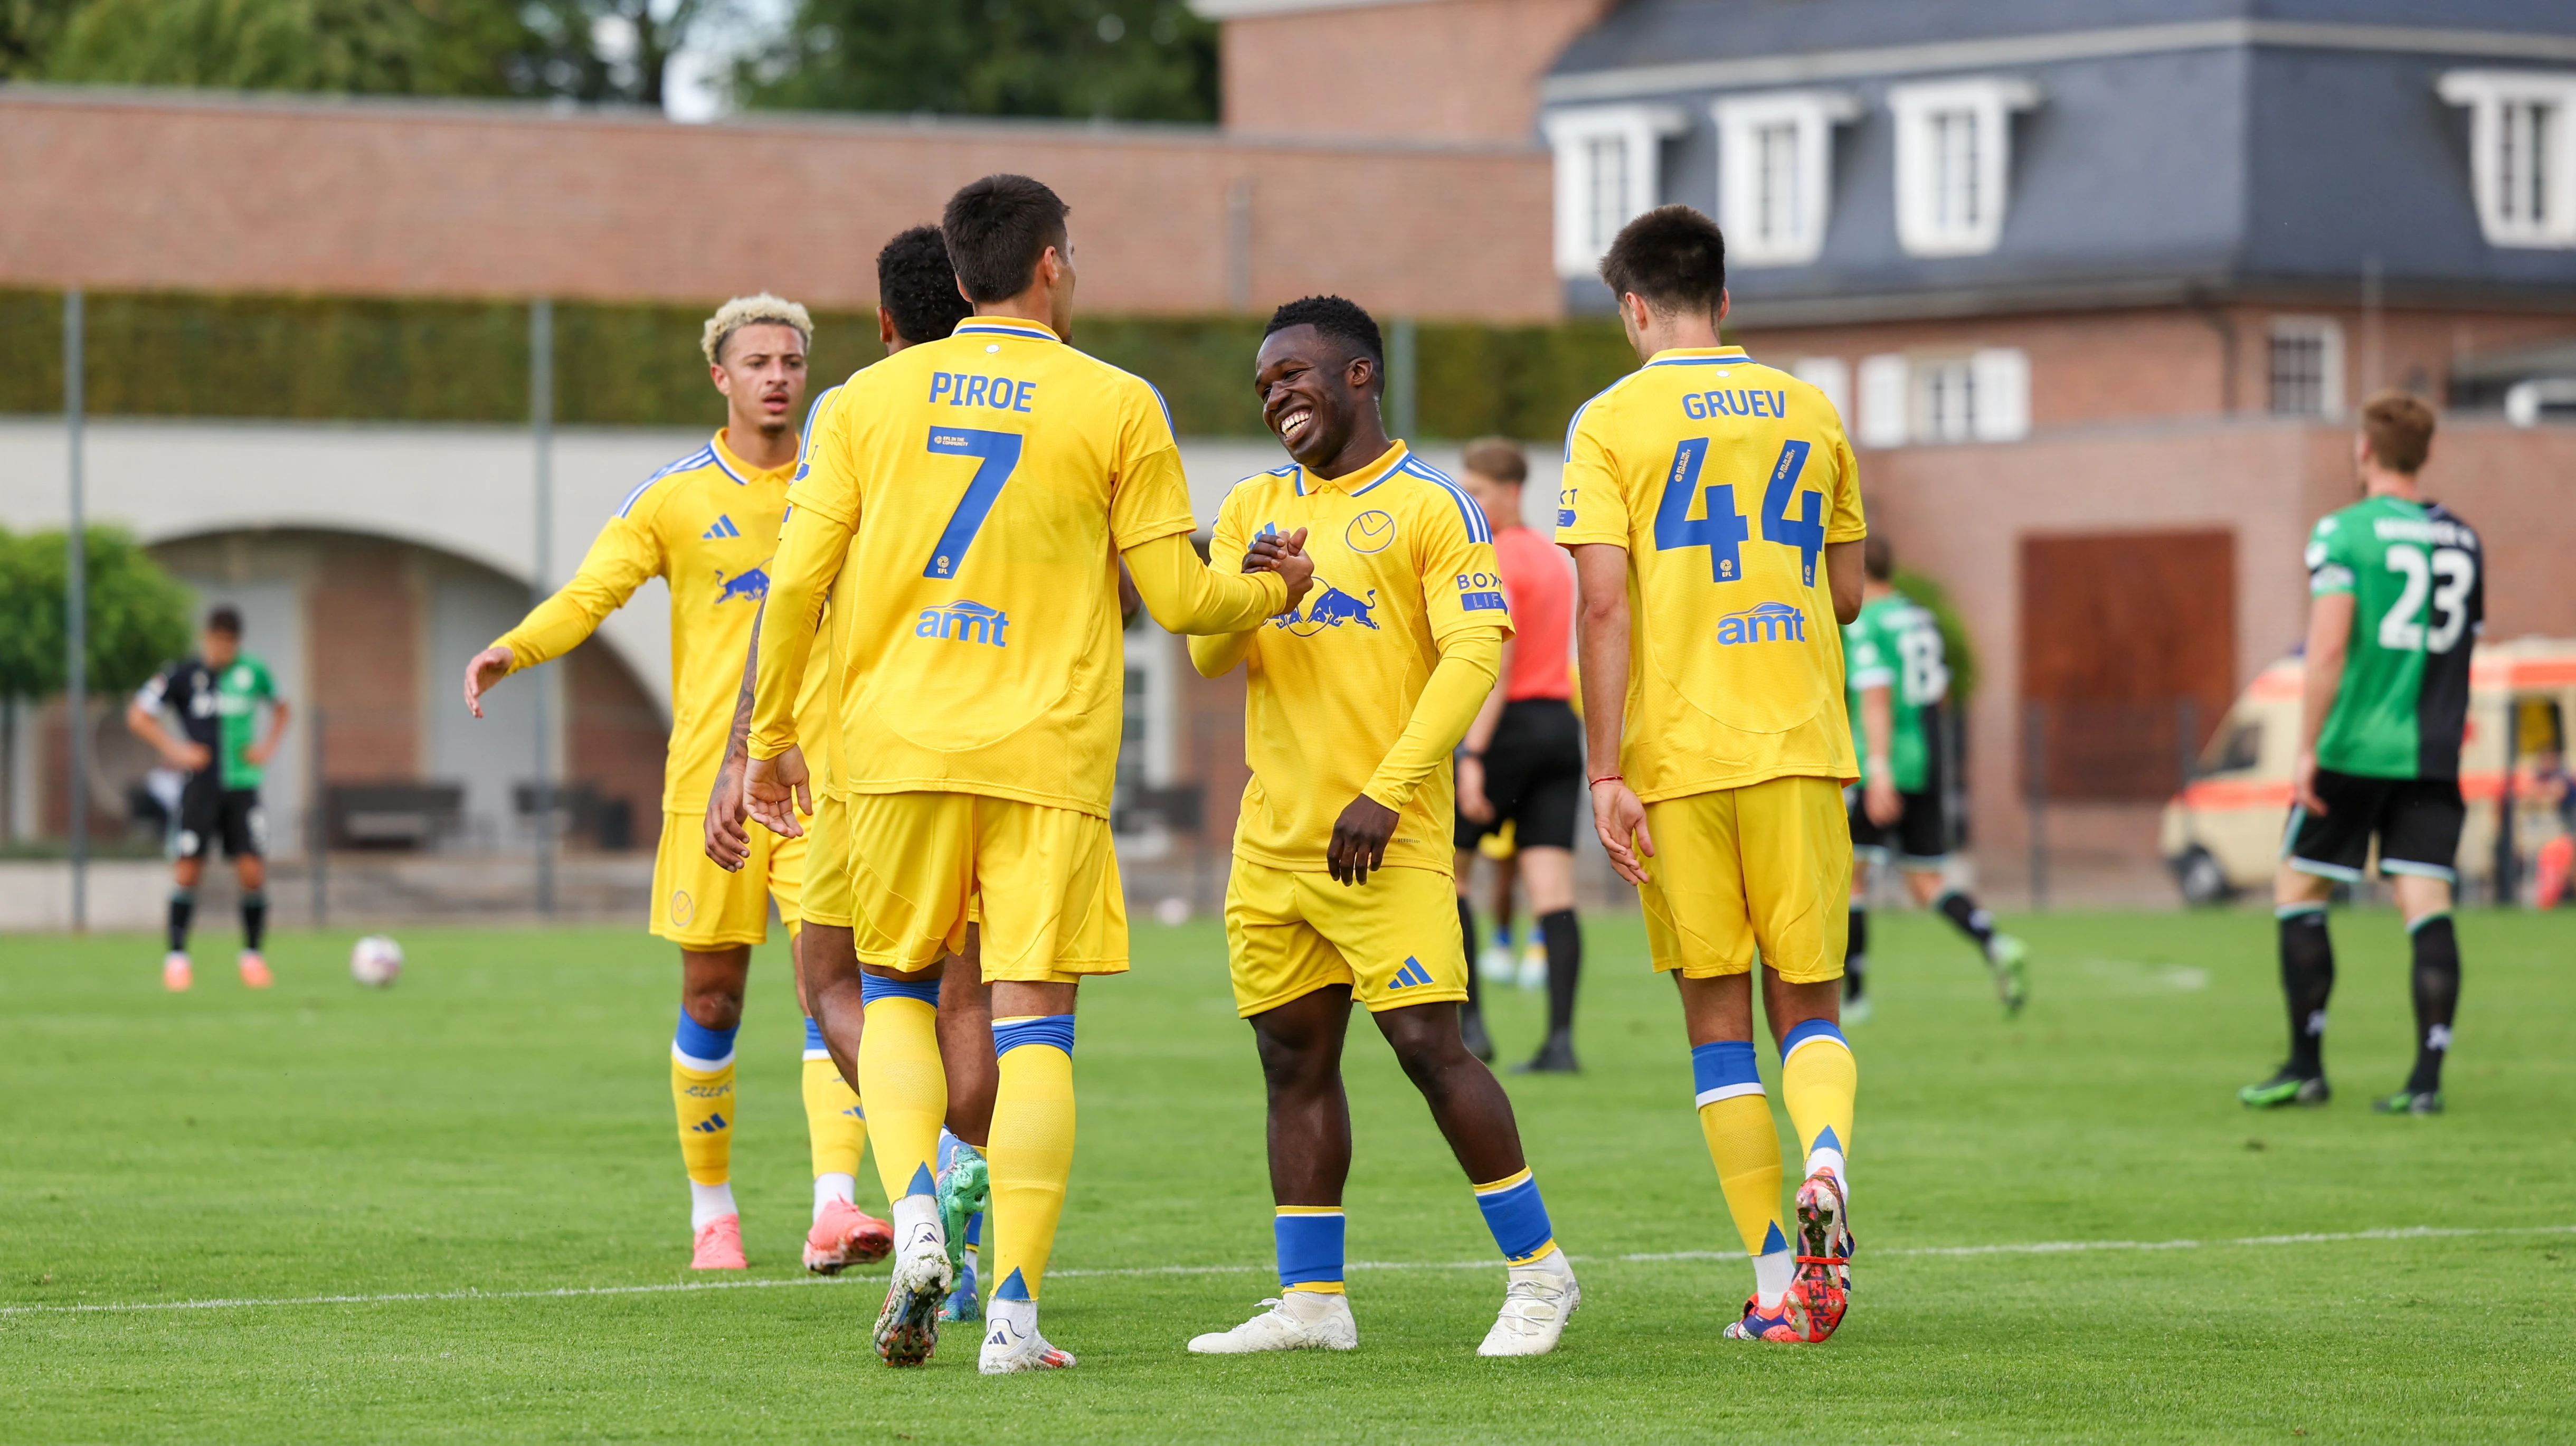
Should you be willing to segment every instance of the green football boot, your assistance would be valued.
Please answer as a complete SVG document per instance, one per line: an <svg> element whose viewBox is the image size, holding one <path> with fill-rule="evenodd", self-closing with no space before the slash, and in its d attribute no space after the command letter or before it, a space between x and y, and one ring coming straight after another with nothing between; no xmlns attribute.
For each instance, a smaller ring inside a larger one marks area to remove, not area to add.
<svg viewBox="0 0 2576 1446"><path fill-rule="evenodd" d="M2373 1110L2381 1114L2422 1116L2443 1113L2444 1101L2441 1091L2436 1089L2429 1091L2402 1090L2385 1098L2375 1099L2372 1103Z"/></svg>
<svg viewBox="0 0 2576 1446"><path fill-rule="evenodd" d="M986 1160L976 1148L959 1139L948 1165L937 1176L935 1196L953 1279L964 1272L964 1241L968 1217L985 1210L989 1203L989 1178Z"/></svg>
<svg viewBox="0 0 2576 1446"><path fill-rule="evenodd" d="M2330 1088L2323 1076L2309 1077L2298 1075L2286 1066L2269 1080L2243 1087L2237 1092L2240 1102L2250 1108L2274 1108L2288 1105L2317 1106L2327 1103L2331 1096Z"/></svg>
<svg viewBox="0 0 2576 1446"><path fill-rule="evenodd" d="M2016 1018L2027 1003L2028 989L2026 962L2028 949L2022 940L2008 934L1998 933L1993 935L1987 951L1998 997L2009 1018Z"/></svg>

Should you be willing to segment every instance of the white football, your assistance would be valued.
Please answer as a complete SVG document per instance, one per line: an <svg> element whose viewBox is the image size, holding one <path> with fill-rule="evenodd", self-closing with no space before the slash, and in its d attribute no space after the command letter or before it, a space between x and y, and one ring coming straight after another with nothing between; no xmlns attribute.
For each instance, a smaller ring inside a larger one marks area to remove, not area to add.
<svg viewBox="0 0 2576 1446"><path fill-rule="evenodd" d="M380 988L391 986L398 977L404 962L403 952L395 941L386 936L370 935L360 939L354 944L350 960L350 971L353 978L362 985Z"/></svg>

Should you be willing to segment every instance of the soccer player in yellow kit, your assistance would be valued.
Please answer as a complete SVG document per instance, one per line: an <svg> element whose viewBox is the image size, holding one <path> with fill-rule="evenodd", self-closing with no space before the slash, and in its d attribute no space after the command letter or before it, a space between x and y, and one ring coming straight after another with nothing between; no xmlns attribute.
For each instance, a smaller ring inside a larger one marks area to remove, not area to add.
<svg viewBox="0 0 2576 1446"><path fill-rule="evenodd" d="M654 474L627 497L567 584L466 665L466 705L480 717L479 695L502 678L562 655L581 643L649 577L666 578L671 593L672 717L650 931L681 946L684 996L672 1046L672 1090L692 1197L693 1269L745 1269L738 1211L730 1189L730 1138L735 1118L734 1049L752 945L763 941L771 895L794 935L804 855L802 840L759 840L746 872L731 875L703 856L701 812L718 763L745 650L765 595L799 439L796 426L813 323L802 306L766 294L729 300L706 324L701 342L715 385L727 402L727 424L709 443ZM823 717L823 676L799 679L795 705L811 717Z"/></svg>
<svg viewBox="0 0 2576 1446"><path fill-rule="evenodd" d="M753 816L777 833L799 833L793 807L808 785L793 702L823 598L846 566L864 583L844 595L840 767L849 831L853 926L867 1016L856 1063L896 1231L894 1275L872 1337L889 1365L919 1365L935 1346L938 1302L952 1281L931 1175L946 1095L935 1032L940 960L963 943L969 900L981 896L981 973L991 985L999 1070L989 1160L995 1288L979 1365L991 1374L1074 1365L1037 1332L1037 1303L1071 1164L1074 1124L1071 1064L1076 987L1083 977L1126 969L1124 917L1098 928L1123 680L1116 564L1123 556L1148 610L1172 632L1237 631L1299 602L1312 565L1293 551L1256 576L1212 572L1189 546L1193 519L1167 412L1149 384L1068 347L1075 273L1063 202L1028 177L997 175L967 185L949 201L941 226L961 286L978 313L948 339L909 348L853 376L819 427L793 491L759 655L746 793ZM833 1005L818 998L826 1034L837 1033Z"/></svg>
<svg viewBox="0 0 2576 1446"><path fill-rule="evenodd" d="M1242 481L1227 496L1213 530L1212 555L1259 565L1274 538L1305 533L1318 584L1306 606L1229 635L1191 639L1192 663L1208 678L1247 664L1246 755L1253 772L1242 799L1226 908L1230 969L1238 1010L1252 1024L1268 1090L1268 1146L1281 1298L1245 1324L1191 1340L1192 1352L1219 1354L1357 1346L1357 1327L1345 1296L1343 1196L1352 1150L1340 1060L1353 1000L1366 1007L1448 1139L1509 1268L1505 1301L1479 1355L1538 1355L1553 1349L1581 1296L1523 1155L1508 1097L1460 1035L1468 969L1451 879L1451 755L1492 690L1511 628L1487 517L1463 488L1385 436L1379 409L1383 370L1380 330L1364 310L1341 297L1308 297L1276 309L1256 361L1265 419L1296 461Z"/></svg>
<svg viewBox="0 0 2576 1446"><path fill-rule="evenodd" d="M1676 973L1692 1053L1698 1114L1727 1205L1755 1265L1756 1289L1728 1337L1819 1342L1837 1327L1847 1301L1846 1165L1857 1071L1837 1023L1852 853L1840 788L1855 777L1839 628L1861 607L1864 522L1854 460L1834 408L1817 389L1719 342L1726 305L1722 236L1713 221L1684 205L1650 211L1621 230L1601 266L1643 367L1585 404L1570 426L1557 537L1578 560L1581 665L1595 827L1618 872L1640 889L1654 968ZM1807 1156L1795 1205L1801 1246L1794 1253L1782 1229L1780 1151L1752 1048L1751 972L1759 965L1770 1028L1782 1051L1781 1090Z"/></svg>

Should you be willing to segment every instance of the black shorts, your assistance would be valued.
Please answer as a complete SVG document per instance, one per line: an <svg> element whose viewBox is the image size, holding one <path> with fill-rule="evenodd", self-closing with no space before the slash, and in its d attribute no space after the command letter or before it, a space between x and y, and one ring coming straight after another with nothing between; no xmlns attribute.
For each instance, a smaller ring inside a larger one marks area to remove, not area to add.
<svg viewBox="0 0 2576 1446"><path fill-rule="evenodd" d="M2294 804L2285 832L2283 854L2294 870L2347 883L2363 879L2374 834L2378 839L2381 874L2405 874L2456 881L2455 866L2466 809L2456 779L2388 779L2347 774L2319 768L2312 788L2326 811L2318 815Z"/></svg>
<svg viewBox="0 0 2576 1446"><path fill-rule="evenodd" d="M1892 853L1903 866L1934 865L1946 859L1949 849L1947 820L1943 796L1936 790L1899 793L1903 808L1896 822L1882 827L1868 818L1865 809L1864 791L1856 785L1850 789L1850 828L1855 855L1880 859Z"/></svg>
<svg viewBox="0 0 2576 1446"><path fill-rule="evenodd" d="M202 858L218 840L227 859L265 856L266 822L256 789L226 789L221 786L220 775L210 769L191 774L183 789L180 805L171 833L170 850L174 859Z"/></svg>
<svg viewBox="0 0 2576 1446"><path fill-rule="evenodd" d="M1459 850L1469 850L1507 821L1513 822L1515 847L1573 847L1577 807L1584 796L1582 727L1567 701L1558 699L1528 699L1507 703L1484 755L1485 791L1495 811L1493 821L1481 824L1458 815L1454 842Z"/></svg>

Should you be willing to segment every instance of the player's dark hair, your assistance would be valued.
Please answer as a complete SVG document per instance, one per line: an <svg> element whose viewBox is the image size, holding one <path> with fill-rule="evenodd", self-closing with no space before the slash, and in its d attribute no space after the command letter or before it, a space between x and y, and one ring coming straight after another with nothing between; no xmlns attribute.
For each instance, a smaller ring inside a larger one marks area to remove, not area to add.
<svg viewBox="0 0 2576 1446"><path fill-rule="evenodd" d="M1462 462L1466 470L1500 483L1518 485L1525 483L1528 472L1526 454L1520 443L1504 437L1494 436L1477 439L1467 444L1463 451Z"/></svg>
<svg viewBox="0 0 2576 1446"><path fill-rule="evenodd" d="M939 227L921 224L899 233L877 254L879 302L891 319L896 333L907 343L916 344L948 338L957 325L972 314L972 308L958 290L956 273Z"/></svg>
<svg viewBox="0 0 2576 1446"><path fill-rule="evenodd" d="M2373 396L2363 407L2362 424L2371 459L2386 471L2410 477L2420 472L2427 459L2436 424L2435 414L2424 401L2408 393L2389 391Z"/></svg>
<svg viewBox="0 0 2576 1446"><path fill-rule="evenodd" d="M1865 574L1871 580L1886 582L1892 578L1894 566L1894 552L1892 544L1884 535L1872 531L1865 539L1863 558Z"/></svg>
<svg viewBox="0 0 2576 1446"><path fill-rule="evenodd" d="M1367 357L1374 365L1375 385L1382 387L1384 378L1384 348L1380 329L1369 313L1355 303L1338 296L1308 296L1280 305L1273 313L1265 329L1264 337L1301 325L1314 327L1319 335L1341 343L1350 354Z"/></svg>
<svg viewBox="0 0 2576 1446"><path fill-rule="evenodd" d="M242 620L238 609L230 604L215 606L206 617L205 630L237 638L242 635Z"/></svg>
<svg viewBox="0 0 2576 1446"><path fill-rule="evenodd" d="M1658 313L1715 313L1725 285L1724 241L1718 225L1706 215L1687 205L1673 204L1651 209L1630 222L1617 235L1599 268L1602 279L1615 295L1636 294Z"/></svg>
<svg viewBox="0 0 2576 1446"><path fill-rule="evenodd" d="M1045 184L1021 175L997 174L974 181L957 191L945 206L941 226L952 265L968 296L977 303L997 302L1025 291L1046 248L1066 245L1068 207Z"/></svg>

